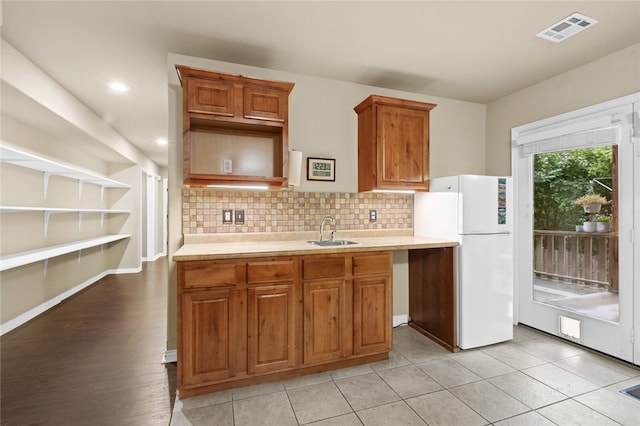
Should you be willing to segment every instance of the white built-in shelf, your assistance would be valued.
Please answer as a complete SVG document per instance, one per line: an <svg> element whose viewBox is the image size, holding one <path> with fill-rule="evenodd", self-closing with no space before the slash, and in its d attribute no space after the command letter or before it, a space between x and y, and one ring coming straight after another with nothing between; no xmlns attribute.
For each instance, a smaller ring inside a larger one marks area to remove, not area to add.
<svg viewBox="0 0 640 426"><path fill-rule="evenodd" d="M41 211L53 213L109 213L116 214L131 213L130 210L102 209L94 209L72 208L32 207L12 206L0 206L0 212L8 212L6 213L18 212Z"/></svg>
<svg viewBox="0 0 640 426"><path fill-rule="evenodd" d="M7 206L0 206L0 213L36 212L44 212L44 235L46 238L48 227L49 219L52 214L73 213L78 213L78 228L81 228L83 216L85 214L101 214L101 227L103 226L105 214L130 214L131 210L103 209L83 209L61 208L39 207Z"/></svg>
<svg viewBox="0 0 640 426"><path fill-rule="evenodd" d="M125 184L78 167L72 166L55 161L15 148L0 144L0 162L7 163L43 172L44 176L44 196L46 200L49 176L60 176L75 180L79 182L78 196L81 198L83 184L90 183L101 187L101 196L104 197L104 188L117 188L130 189L131 185ZM117 234L115 235L107 235L61 244L0 256L0 271L6 270L37 262L44 261L44 271L46 275L48 259L70 253L77 252L79 261L83 250L130 238L131 234ZM130 214L131 210L72 208L40 207L10 206L0 206L0 213L39 212L44 212L44 232L46 236L49 219L51 214L78 213L79 228L81 226L83 214L101 214L101 226L103 226L105 214Z"/></svg>
<svg viewBox="0 0 640 426"><path fill-rule="evenodd" d="M103 191L106 188L124 188L129 189L132 185L125 184L78 167L68 165L55 161L5 145L0 145L0 162L12 164L44 172L44 176L45 198L46 198L49 176L53 175L62 176L79 181L79 194L81 194L82 186L85 182L101 186Z"/></svg>
<svg viewBox="0 0 640 426"><path fill-rule="evenodd" d="M40 261L45 261L45 275L47 266L48 259L70 253L77 252L80 254L82 250L130 238L131 234L118 234L116 235L108 235L67 243L50 246L12 254L5 255L0 257L0 271L6 270L33 263Z"/></svg>

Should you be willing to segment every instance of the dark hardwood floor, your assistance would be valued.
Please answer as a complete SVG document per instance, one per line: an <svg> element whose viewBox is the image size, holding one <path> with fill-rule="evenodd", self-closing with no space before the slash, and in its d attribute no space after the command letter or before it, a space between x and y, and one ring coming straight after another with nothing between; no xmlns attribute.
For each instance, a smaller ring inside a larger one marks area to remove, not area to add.
<svg viewBox="0 0 640 426"><path fill-rule="evenodd" d="M176 373L174 364L161 365L161 361L166 347L167 285L167 259L162 258L154 262L143 263L143 272L136 274L110 275L24 325L0 337L1 365L0 400L0 424L5 425L146 425L169 424L175 396Z"/></svg>

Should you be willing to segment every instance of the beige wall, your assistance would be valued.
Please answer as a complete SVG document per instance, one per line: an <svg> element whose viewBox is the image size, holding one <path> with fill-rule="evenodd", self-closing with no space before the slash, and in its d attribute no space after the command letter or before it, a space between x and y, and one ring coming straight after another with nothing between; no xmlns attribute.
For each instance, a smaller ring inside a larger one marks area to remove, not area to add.
<svg viewBox="0 0 640 426"><path fill-rule="evenodd" d="M488 174L511 175L510 157L511 153L511 128L585 107L634 93L640 92L640 44L635 44L625 49L510 95L491 103L487 106L486 169Z"/></svg>
<svg viewBox="0 0 640 426"><path fill-rule="evenodd" d="M289 148L302 151L304 156L336 158L336 181L331 183L306 181L304 174L298 191L305 192L357 193L357 117L353 108L369 95L377 94L434 103L438 105L431 113L430 145L431 159L431 176L436 177L464 173L485 173L485 106L478 104L332 80L311 76L185 56L170 54L168 62L169 88L169 127L170 131L169 166L170 207L169 230L169 254L175 252L182 243L181 203L182 175L182 158L181 89L174 66L176 64L266 79L294 82L295 86L290 96L289 109ZM408 311L408 272L404 255L394 256L394 315L406 315ZM176 283L175 264L170 263L170 270L168 331L167 336L169 349L176 348Z"/></svg>

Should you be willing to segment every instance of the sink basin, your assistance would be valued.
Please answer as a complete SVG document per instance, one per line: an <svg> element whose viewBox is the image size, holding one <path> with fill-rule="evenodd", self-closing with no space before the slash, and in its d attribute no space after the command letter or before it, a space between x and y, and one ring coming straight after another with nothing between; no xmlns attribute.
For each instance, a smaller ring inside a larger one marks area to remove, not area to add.
<svg viewBox="0 0 640 426"><path fill-rule="evenodd" d="M352 241L344 240L324 240L322 241L316 240L314 241L309 241L309 243L314 244L320 246L344 246L358 244L360 243Z"/></svg>

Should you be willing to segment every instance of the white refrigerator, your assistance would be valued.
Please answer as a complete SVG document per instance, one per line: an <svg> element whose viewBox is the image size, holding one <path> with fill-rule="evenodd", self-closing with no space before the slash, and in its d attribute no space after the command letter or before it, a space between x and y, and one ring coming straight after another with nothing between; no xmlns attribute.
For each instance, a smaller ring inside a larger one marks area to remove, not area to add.
<svg viewBox="0 0 640 426"><path fill-rule="evenodd" d="M460 244L457 249L456 262L458 309L458 345L462 350L502 342L513 338L513 290L514 286L513 247L513 212L512 179L507 177L472 175L460 175L430 180L430 192L414 194L414 236L439 237L457 240Z"/></svg>

